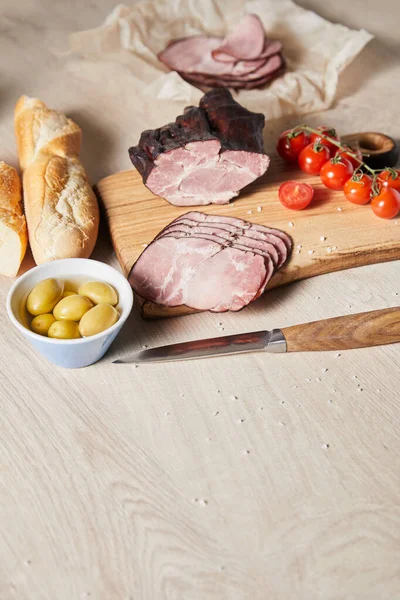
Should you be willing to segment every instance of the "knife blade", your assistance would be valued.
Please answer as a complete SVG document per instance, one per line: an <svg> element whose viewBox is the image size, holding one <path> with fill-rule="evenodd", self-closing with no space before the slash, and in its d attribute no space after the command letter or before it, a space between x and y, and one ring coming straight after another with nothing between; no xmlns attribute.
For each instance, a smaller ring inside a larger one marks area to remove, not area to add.
<svg viewBox="0 0 400 600"><path fill-rule="evenodd" d="M210 338L158 347L153 349L145 350L125 358L113 361L114 364L163 362L220 356L258 351L264 351L276 353L314 351L344 350L369 347L400 342L400 307L389 308L338 317L277 329Z"/></svg>
<svg viewBox="0 0 400 600"><path fill-rule="evenodd" d="M275 329L271 331L264 330L264 331L245 333L227 336L215 337L163 346L145 350L126 358L113 361L114 364L139 363L162 362L193 359L227 355L265 350L269 352L286 352L286 342L281 330Z"/></svg>

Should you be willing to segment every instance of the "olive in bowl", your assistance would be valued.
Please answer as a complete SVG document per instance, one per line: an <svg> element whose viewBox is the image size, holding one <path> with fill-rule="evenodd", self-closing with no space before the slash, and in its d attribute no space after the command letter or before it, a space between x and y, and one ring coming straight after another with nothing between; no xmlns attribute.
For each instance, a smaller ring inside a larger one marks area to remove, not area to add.
<svg viewBox="0 0 400 600"><path fill-rule="evenodd" d="M129 315L133 304L133 293L128 281L120 272L108 265L94 260L77 258L56 260L36 267L27 272L15 282L8 293L7 302L7 309L10 320L38 352L54 364L69 368L78 368L92 364L102 357L118 334ZM101 324L88 330L84 328L80 332L80 322L93 308L100 308L103 304L96 304L82 292L82 286L94 281L108 284L114 291L115 295L110 299L118 301L115 306L104 303L115 311L119 318L101 323L108 326L102 329ZM48 295L42 298L33 307L32 300L28 304L28 298L37 285L49 278L57 281L43 286ZM75 282L75 289L71 289L69 282ZM28 305L36 314L28 311Z"/></svg>

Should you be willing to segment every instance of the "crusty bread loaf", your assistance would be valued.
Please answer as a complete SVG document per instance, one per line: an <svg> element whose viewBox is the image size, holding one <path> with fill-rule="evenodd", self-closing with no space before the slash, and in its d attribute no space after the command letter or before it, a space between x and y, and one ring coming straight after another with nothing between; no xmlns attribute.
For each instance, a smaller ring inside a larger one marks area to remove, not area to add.
<svg viewBox="0 0 400 600"><path fill-rule="evenodd" d="M96 240L98 225L98 210L96 197L87 180L84 169L77 157L62 157L45 154L40 156L28 166L23 175L23 181L25 197L25 212L28 224L30 244L35 261L38 264L56 259L66 258L87 257L92 253Z"/></svg>
<svg viewBox="0 0 400 600"><path fill-rule="evenodd" d="M99 213L97 201L78 156L81 144L81 131L79 126L59 112L48 109L44 103L37 99L22 96L17 103L15 111L15 127L20 162L23 173L24 201L30 243L35 262L39 264L60 258L89 257L94 247L98 233Z"/></svg>
<svg viewBox="0 0 400 600"><path fill-rule="evenodd" d="M20 179L15 169L0 161L0 274L10 276L16 276L18 272L26 251L28 238L25 218L23 214L22 205L21 184Z"/></svg>
<svg viewBox="0 0 400 600"><path fill-rule="evenodd" d="M21 96L15 107L15 128L20 166L22 171L41 153L45 152L61 156L78 156L81 148L82 131L78 125L61 113L50 109L39 99L26 96Z"/></svg>

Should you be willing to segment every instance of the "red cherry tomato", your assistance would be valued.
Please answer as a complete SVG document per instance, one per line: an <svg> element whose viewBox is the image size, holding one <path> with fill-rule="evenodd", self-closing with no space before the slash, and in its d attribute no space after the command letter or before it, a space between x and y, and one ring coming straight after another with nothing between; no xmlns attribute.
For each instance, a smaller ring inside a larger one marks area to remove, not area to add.
<svg viewBox="0 0 400 600"><path fill-rule="evenodd" d="M289 162L296 162L299 154L309 142L309 136L306 132L299 130L295 131L291 130L287 130L280 135L277 145L277 152L283 159Z"/></svg>
<svg viewBox="0 0 400 600"><path fill-rule="evenodd" d="M378 182L381 188L391 188L400 191L400 170L388 169L378 174Z"/></svg>
<svg viewBox="0 0 400 600"><path fill-rule="evenodd" d="M325 163L321 169L320 175L323 184L327 187L334 190L342 190L347 180L353 175L354 169L353 165L346 159L342 157L338 159L334 158Z"/></svg>
<svg viewBox="0 0 400 600"><path fill-rule="evenodd" d="M335 129L324 126L317 127L317 129L321 134L311 133L310 138L310 142L314 143L321 138L321 143L325 145L329 150L332 157L335 154L339 147L337 146L322 136L327 136L339 142L339 138L337 134Z"/></svg>
<svg viewBox="0 0 400 600"><path fill-rule="evenodd" d="M400 193L396 190L392 188L384 188L378 195L373 198L371 205L374 214L381 218L388 219L396 217L400 209Z"/></svg>
<svg viewBox="0 0 400 600"><path fill-rule="evenodd" d="M287 208L295 210L301 210L310 204L314 194L314 190L312 186L308 184L295 181L286 181L279 187L279 198L282 204Z"/></svg>
<svg viewBox="0 0 400 600"><path fill-rule="evenodd" d="M329 151L327 147L318 143L313 144L309 143L301 152L298 158L298 163L302 171L307 173L316 175L320 173L322 167L329 159L330 155Z"/></svg>
<svg viewBox="0 0 400 600"><path fill-rule="evenodd" d="M372 178L365 174L362 174L360 177L357 175L351 178L346 181L343 188L345 197L350 201L355 204L363 205L369 202L371 198L372 184Z"/></svg>
<svg viewBox="0 0 400 600"><path fill-rule="evenodd" d="M347 145L343 145L346 149L357 156L357 159L352 156L345 151L347 150L338 150L335 155L336 156L341 156L345 158L351 162L354 168L358 168L360 165L361 160L362 162L362 154L359 148L354 149Z"/></svg>

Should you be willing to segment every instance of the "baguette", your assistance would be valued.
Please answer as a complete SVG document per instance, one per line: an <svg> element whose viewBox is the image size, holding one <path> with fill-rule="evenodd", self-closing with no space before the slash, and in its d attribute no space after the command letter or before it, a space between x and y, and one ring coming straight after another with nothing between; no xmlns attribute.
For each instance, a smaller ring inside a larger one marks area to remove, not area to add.
<svg viewBox="0 0 400 600"><path fill-rule="evenodd" d="M15 110L15 129L20 163L23 174L24 202L30 243L34 259L37 264L63 258L88 258L92 252L97 238L99 222L99 211L96 197L89 183L84 169L78 157L81 145L81 131L78 125L61 113L50 109L40 100L23 96L18 100Z"/></svg>
<svg viewBox="0 0 400 600"><path fill-rule="evenodd" d="M0 274L12 277L16 276L18 272L26 251L28 238L25 218L23 214L22 205L21 184L20 179L15 169L0 161Z"/></svg>
<svg viewBox="0 0 400 600"><path fill-rule="evenodd" d="M49 109L41 100L22 95L15 106L15 128L18 152L21 171L25 170L30 163L41 153L47 153L65 157L70 156L78 156L81 148L82 133L80 127L62 113Z"/></svg>
<svg viewBox="0 0 400 600"><path fill-rule="evenodd" d="M35 262L39 264L57 259L86 257L90 256L96 241L98 226L98 210L96 197L87 180L84 169L78 158L53 156L45 154L31 163L25 171L23 178L25 201L25 212L28 225L30 243Z"/></svg>

